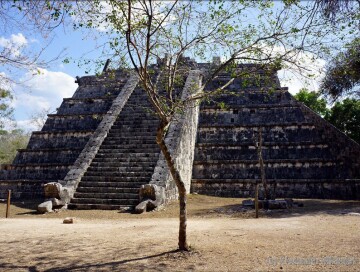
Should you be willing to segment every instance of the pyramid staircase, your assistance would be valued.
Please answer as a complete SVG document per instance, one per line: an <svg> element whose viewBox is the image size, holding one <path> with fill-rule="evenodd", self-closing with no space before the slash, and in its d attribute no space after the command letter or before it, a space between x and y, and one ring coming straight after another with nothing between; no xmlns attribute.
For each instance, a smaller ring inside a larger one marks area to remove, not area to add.
<svg viewBox="0 0 360 272"><path fill-rule="evenodd" d="M160 151L155 141L158 122L158 118L149 111L151 107L150 103L145 92L139 88L136 88L118 117L96 155L90 166L81 180L74 196L68 208L77 209L111 209L132 208L139 203L139 189L141 185L148 183L151 178L154 168L159 156Z"/></svg>
<svg viewBox="0 0 360 272"><path fill-rule="evenodd" d="M360 198L360 146L333 127L301 103L296 101L291 95L274 80L275 90L253 86L242 88L238 79L227 88L237 95L223 95L217 98L211 103L205 103L201 105L200 116L194 162L193 167L192 192L211 195L233 197L254 197L255 183L261 182L261 171L257 153L258 131L262 130L262 152L265 169L265 175L271 195L279 197L347 198L352 199ZM226 108L219 107L219 102L225 102Z"/></svg>

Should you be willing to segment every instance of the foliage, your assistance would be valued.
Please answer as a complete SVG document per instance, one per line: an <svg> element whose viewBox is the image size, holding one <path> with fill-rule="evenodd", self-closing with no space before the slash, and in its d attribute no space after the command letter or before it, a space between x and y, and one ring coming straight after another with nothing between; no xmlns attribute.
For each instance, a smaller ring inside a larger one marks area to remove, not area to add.
<svg viewBox="0 0 360 272"><path fill-rule="evenodd" d="M294 97L299 101L302 102L308 107L317 113L322 116L325 116L329 111L329 110L326 106L326 100L322 98L320 98L320 93L308 91L306 88L302 88Z"/></svg>
<svg viewBox="0 0 360 272"><path fill-rule="evenodd" d="M341 102L336 102L332 108L328 109L326 106L326 100L320 97L321 94L314 92L310 92L304 88L294 96L298 101L304 102L303 103L317 113L351 138L359 143L360 143L360 101L355 99L346 99Z"/></svg>
<svg viewBox="0 0 360 272"><path fill-rule="evenodd" d="M339 14L343 13L349 13L355 15L354 18L360 19L360 16L358 12L359 11L360 1L358 0L316 0L316 2L319 6L321 10L321 11L325 17L331 19L334 24L336 21L336 17L341 15Z"/></svg>
<svg viewBox="0 0 360 272"><path fill-rule="evenodd" d="M325 77L321 85L322 92L329 97L335 100L343 95L352 95L356 96L360 99L360 38L355 38L347 47L345 51L338 54L332 61L329 66Z"/></svg>
<svg viewBox="0 0 360 272"><path fill-rule="evenodd" d="M68 9L67 1L45 0L0 0L0 69L0 88L7 88L11 87L15 84L22 84L21 77L21 72L29 72L29 74L35 75L39 73L39 68L46 68L51 63L57 60L61 56L62 51L51 59L43 59L44 52L52 39L51 35L53 30L58 26L64 22L64 18L67 13ZM31 40L27 38L30 37L35 40L39 37L43 39L40 46L29 46Z"/></svg>
<svg viewBox="0 0 360 272"><path fill-rule="evenodd" d="M329 113L325 117L326 121L327 120L354 140L360 144L360 101L355 99L350 99L348 98L341 102L336 102Z"/></svg>
<svg viewBox="0 0 360 272"><path fill-rule="evenodd" d="M10 92L8 90L0 89L0 129L3 129L5 124L12 120L13 109L10 105L10 102L12 98L12 96Z"/></svg>
<svg viewBox="0 0 360 272"><path fill-rule="evenodd" d="M16 129L9 132L4 130L0 130L0 164L8 164L12 162L16 155L17 149L25 148L27 145L30 136L20 129Z"/></svg>

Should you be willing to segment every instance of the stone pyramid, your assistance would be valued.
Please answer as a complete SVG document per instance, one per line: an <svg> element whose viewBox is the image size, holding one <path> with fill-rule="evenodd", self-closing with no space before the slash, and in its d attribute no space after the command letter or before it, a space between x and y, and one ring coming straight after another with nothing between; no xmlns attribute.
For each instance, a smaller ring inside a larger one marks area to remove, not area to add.
<svg viewBox="0 0 360 272"><path fill-rule="evenodd" d="M171 125L166 136L166 140L190 192L228 197L253 197L256 182L260 182L260 167L257 151L257 141L260 130L262 134L262 150L266 180L271 194L276 197L360 199L360 146L290 95L286 88L281 88L276 73L272 73L269 80L264 80L265 71L253 65L242 65L241 69L254 69L250 78L236 78L227 88L226 92L210 101L205 101L199 106L189 107L177 122ZM155 140L158 121L151 111L151 106L136 76L129 71L118 70L111 74L105 73L100 76L86 76L77 79L78 87L72 98L65 98L56 114L50 115L41 131L33 132L27 148L20 150L11 165L3 165L0 174L0 198L5 198L8 189L12 190L14 199L44 198L43 185L50 182L58 182L69 191L69 208L88 209L109 209L134 208L145 196L139 193L140 187L152 186L161 190L161 203L177 198L177 192ZM198 63L188 60L189 66L182 85L178 87L178 95L185 97L195 82L200 83L201 77L212 65L208 63ZM222 72L208 85L207 90L213 89L230 79L230 73ZM154 64L155 76L161 77L158 66Z"/></svg>

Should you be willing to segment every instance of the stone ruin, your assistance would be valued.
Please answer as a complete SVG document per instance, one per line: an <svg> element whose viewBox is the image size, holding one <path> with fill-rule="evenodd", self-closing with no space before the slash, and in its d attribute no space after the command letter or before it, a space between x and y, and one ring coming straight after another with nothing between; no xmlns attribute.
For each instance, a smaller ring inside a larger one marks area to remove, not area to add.
<svg viewBox="0 0 360 272"><path fill-rule="evenodd" d="M237 68L250 71L252 77L237 77L227 88L227 92L209 101L187 108L168 129L166 140L189 192L224 197L253 197L256 183L262 181L257 149L258 132L262 130L264 169L269 191L272 197L305 198L360 199L360 146L304 105L293 98L286 88L281 87L276 72L251 64L243 65ZM140 203L143 209L153 208L177 197L177 190L155 140L158 120L150 110L151 106L135 74L120 68L111 75L106 71L100 76L85 76L77 79L78 87L72 98L65 98L55 114L50 114L42 130L33 132L26 149L20 149L11 165L3 165L0 172L0 198L6 198L7 190L12 189L12 199L44 199L44 185L48 183L46 197L57 203L65 203L71 209L132 209ZM201 84L202 77L215 64L199 63L187 59L187 71L184 75L182 84L178 88L178 96L187 97L197 84ZM228 81L232 77L229 72L223 71L208 85L206 90L212 90ZM155 76L161 77L161 63L152 67L156 71Z"/></svg>

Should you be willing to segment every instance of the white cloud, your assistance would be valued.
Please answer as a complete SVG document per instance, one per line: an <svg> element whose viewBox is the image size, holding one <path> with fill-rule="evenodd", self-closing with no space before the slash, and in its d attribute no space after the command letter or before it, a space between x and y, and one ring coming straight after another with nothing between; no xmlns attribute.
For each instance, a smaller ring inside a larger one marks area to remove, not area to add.
<svg viewBox="0 0 360 272"><path fill-rule="evenodd" d="M17 33L19 34L12 34L10 40L14 45L21 46L25 46L28 42L27 40L22 33Z"/></svg>
<svg viewBox="0 0 360 272"><path fill-rule="evenodd" d="M15 123L17 123L17 127L24 130L26 132L30 132L39 130L38 129L38 128L34 123L33 125L32 120L28 119L24 120L20 120Z"/></svg>
<svg viewBox="0 0 360 272"><path fill-rule="evenodd" d="M325 69L326 61L309 52L305 52L293 49L294 48L286 48L277 46L271 47L265 46L267 45L260 44L259 48L261 49L264 56L273 58L285 56L284 68L278 72L278 74L282 87L289 87L289 93L295 94L302 88L306 88L312 91L318 91L320 82L325 74Z"/></svg>
<svg viewBox="0 0 360 272"><path fill-rule="evenodd" d="M0 37L0 46L4 48L2 49L7 51L5 52L8 53L13 56L20 56L21 54L22 49L28 45L28 42L24 35L21 33L17 33L19 34L13 34L9 37L11 38Z"/></svg>
<svg viewBox="0 0 360 272"><path fill-rule="evenodd" d="M282 86L285 87L289 87L289 93L295 94L302 88L306 88L311 91L319 91L320 82L325 75L325 69L326 61L320 58L316 58L314 54L308 53L300 53L299 59L299 63L301 66L306 68L306 71L300 71L294 67L288 67L279 71L278 75Z"/></svg>
<svg viewBox="0 0 360 272"><path fill-rule="evenodd" d="M39 69L40 73L41 74L33 75L29 72L24 76L24 79L26 86L17 86L14 91L15 95L12 105L15 109L15 118L19 125L19 126L31 128L32 125L28 123L30 116L50 108L53 113L59 107L64 97L72 97L72 96L78 85L74 83L74 78L67 74L62 72L49 71L45 69Z"/></svg>

